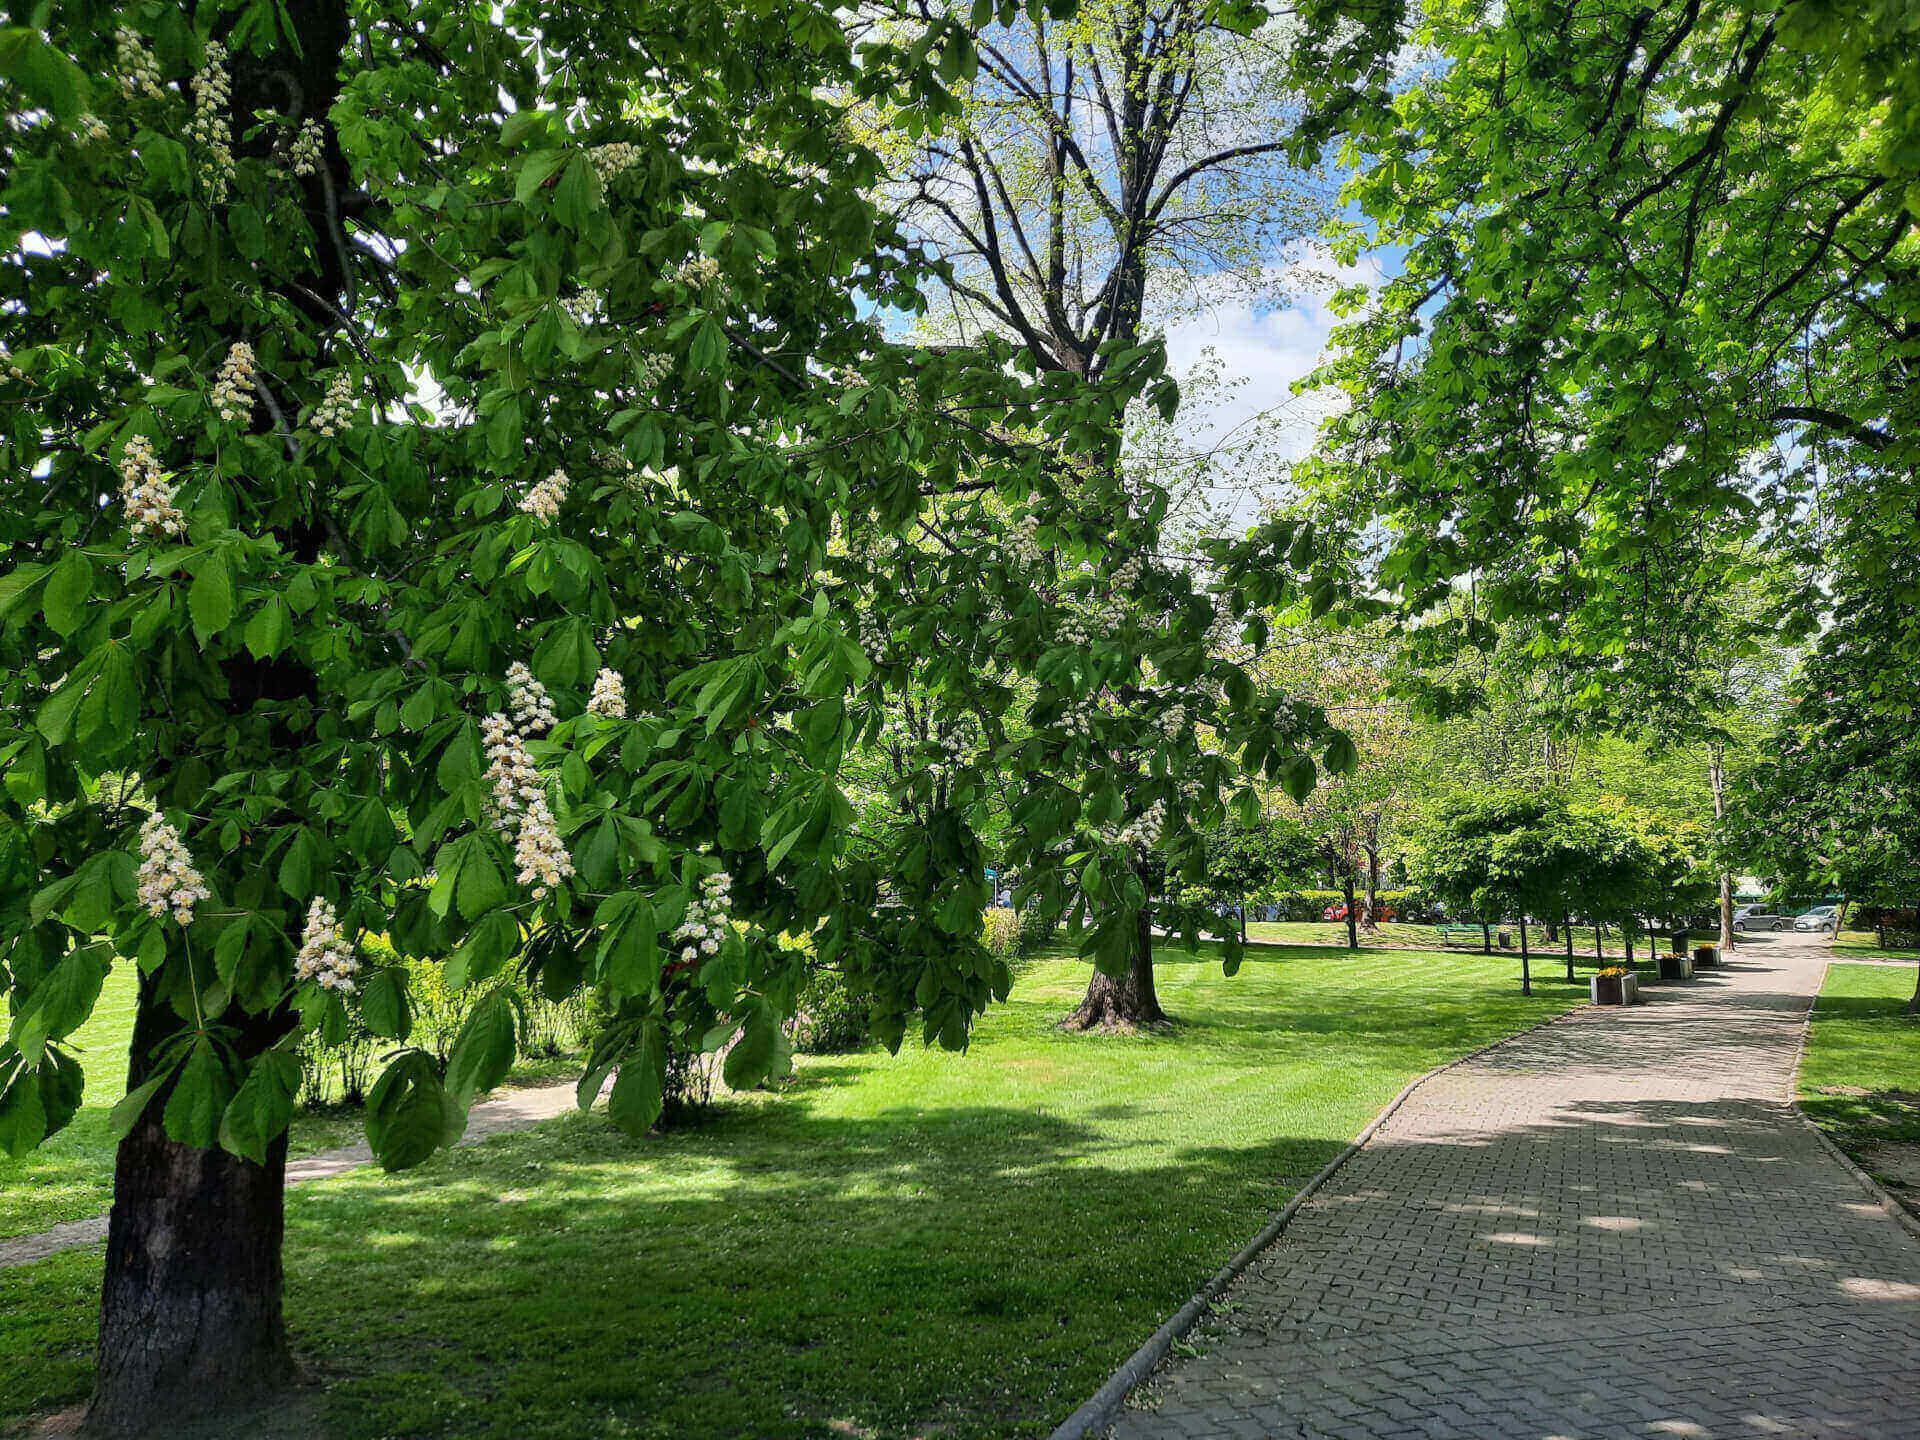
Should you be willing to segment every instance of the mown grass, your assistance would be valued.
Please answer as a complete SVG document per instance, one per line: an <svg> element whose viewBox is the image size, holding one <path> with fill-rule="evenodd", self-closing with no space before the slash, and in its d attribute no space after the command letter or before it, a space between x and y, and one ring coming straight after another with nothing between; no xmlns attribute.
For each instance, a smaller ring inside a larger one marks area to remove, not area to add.
<svg viewBox="0 0 1920 1440"><path fill-rule="evenodd" d="M1172 952L1159 967L1162 1002L1179 1023L1165 1036L1076 1036L1054 1027L1085 986L1084 964L1049 958L1021 977L1013 1000L985 1017L969 1054L905 1051L807 1059L782 1093L734 1097L709 1124L634 1142L591 1114L447 1154L401 1177L362 1172L290 1193L287 1309L297 1351L324 1382L327 1429L339 1437L847 1436L1033 1436L1061 1419L1416 1073L1574 1005L1583 992L1542 973L1533 998L1520 997L1512 956L1297 951L1257 953L1232 980L1211 960ZM60 1405L87 1392L99 1254L72 1253L0 1274L0 1418Z"/></svg>
<svg viewBox="0 0 1920 1440"><path fill-rule="evenodd" d="M1832 948L1835 960L1896 960L1910 963L1920 959L1920 951L1910 948L1882 947L1878 942L1878 934L1873 931L1842 930L1835 938Z"/></svg>
<svg viewBox="0 0 1920 1440"><path fill-rule="evenodd" d="M102 1213L111 1203L115 1142L109 1123L112 1108L124 1094L137 985L134 967L122 964L110 973L92 1016L70 1039L85 1073L84 1105L71 1124L36 1150L18 1159L0 1152L0 1240L43 1230L53 1225ZM297 1112L290 1134L290 1153L299 1156L358 1142L364 1135L363 1112L356 1106L330 1106ZM529 1059L517 1063L509 1084L529 1084L578 1076L577 1062Z"/></svg>
<svg viewBox="0 0 1920 1440"><path fill-rule="evenodd" d="M1920 1144L1920 1019L1905 1010L1915 990L1915 970L1903 967L1834 963L1814 1009L1798 1079L1800 1106L1850 1152L1889 1142Z"/></svg>

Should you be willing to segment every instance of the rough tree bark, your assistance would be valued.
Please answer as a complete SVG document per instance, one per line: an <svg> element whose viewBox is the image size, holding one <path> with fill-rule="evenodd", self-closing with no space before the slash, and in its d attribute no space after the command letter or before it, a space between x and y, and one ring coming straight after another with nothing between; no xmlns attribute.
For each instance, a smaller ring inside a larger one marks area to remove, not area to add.
<svg viewBox="0 0 1920 1440"><path fill-rule="evenodd" d="M1340 872L1345 906L1346 924L1350 951L1359 949L1356 910L1356 902L1352 866L1342 864Z"/></svg>
<svg viewBox="0 0 1920 1440"><path fill-rule="evenodd" d="M1519 918L1520 945L1523 979L1522 991L1525 996L1531 996L1531 984L1528 923L1526 915L1523 910Z"/></svg>
<svg viewBox="0 0 1920 1440"><path fill-rule="evenodd" d="M1723 954L1731 951L1735 944L1735 933L1733 929L1733 901L1731 876L1723 870L1718 876L1719 946ZM1724 748L1716 742L1709 751L1709 776L1716 821L1723 824L1726 816Z"/></svg>
<svg viewBox="0 0 1920 1440"><path fill-rule="evenodd" d="M164 1087L118 1148L99 1321L96 1386L81 1433L89 1436L128 1437L157 1434L156 1416L203 1418L251 1408L292 1381L293 1369L282 1316L282 1252L286 1141L283 1134L260 1166L216 1148L202 1149L168 1139L160 1119L167 1093ZM150 1079L152 1049L182 1023L143 976L131 1052L129 1090ZM242 1034L243 1049L262 1048L285 1031L286 1019L266 1019Z"/></svg>
<svg viewBox="0 0 1920 1440"><path fill-rule="evenodd" d="M1135 940L1127 972L1114 977L1096 968L1080 1006L1061 1023L1063 1028L1077 1031L1137 1029L1167 1022L1167 1016L1158 1003L1154 982L1151 907L1143 906L1137 915Z"/></svg>

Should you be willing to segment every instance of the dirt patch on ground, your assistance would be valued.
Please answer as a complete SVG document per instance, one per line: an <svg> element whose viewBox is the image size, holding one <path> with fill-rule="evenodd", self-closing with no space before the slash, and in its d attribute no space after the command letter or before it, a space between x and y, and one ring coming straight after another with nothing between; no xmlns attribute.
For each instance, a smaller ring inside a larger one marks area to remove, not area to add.
<svg viewBox="0 0 1920 1440"><path fill-rule="evenodd" d="M1910 1213L1920 1218L1920 1143L1904 1142L1884 1142L1860 1147L1853 1152L1857 1162L1885 1186Z"/></svg>

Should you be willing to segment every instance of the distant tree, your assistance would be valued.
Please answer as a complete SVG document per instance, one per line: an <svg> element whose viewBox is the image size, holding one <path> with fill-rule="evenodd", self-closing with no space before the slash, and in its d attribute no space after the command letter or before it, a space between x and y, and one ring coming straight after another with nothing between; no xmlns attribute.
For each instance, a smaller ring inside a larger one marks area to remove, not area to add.
<svg viewBox="0 0 1920 1440"><path fill-rule="evenodd" d="M1413 868L1415 881L1454 912L1477 919L1485 926L1511 916L1519 921L1523 993L1531 994L1531 959L1528 924L1529 915L1563 916L1568 910L1587 858L1581 847L1583 832L1559 797L1507 793L1459 799L1445 805L1430 819Z"/></svg>

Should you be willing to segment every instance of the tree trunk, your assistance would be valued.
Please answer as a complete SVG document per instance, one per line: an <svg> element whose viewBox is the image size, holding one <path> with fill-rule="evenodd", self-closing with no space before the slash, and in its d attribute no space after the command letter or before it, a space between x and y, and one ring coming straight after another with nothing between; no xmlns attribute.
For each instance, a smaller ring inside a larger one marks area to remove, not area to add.
<svg viewBox="0 0 1920 1440"><path fill-rule="evenodd" d="M1342 883L1346 912L1346 924L1350 950L1358 950L1358 923L1356 915L1356 904L1352 866L1343 866L1341 871Z"/></svg>
<svg viewBox="0 0 1920 1440"><path fill-rule="evenodd" d="M1366 860L1365 882L1366 888L1366 905L1365 914L1367 929L1372 930L1377 925L1378 901L1379 859L1376 849L1370 847L1365 850Z"/></svg>
<svg viewBox="0 0 1920 1440"><path fill-rule="evenodd" d="M1167 1018L1157 999L1153 976L1151 910L1143 905L1137 916L1134 948L1126 974L1113 977L1096 968L1080 1006L1061 1023L1063 1028L1075 1031L1136 1029L1166 1022Z"/></svg>
<svg viewBox="0 0 1920 1440"><path fill-rule="evenodd" d="M1483 954L1492 954L1491 928L1486 921L1481 922L1483 933Z"/></svg>
<svg viewBox="0 0 1920 1440"><path fill-rule="evenodd" d="M1920 1014L1920 969L1916 970L1916 984L1915 993L1910 999L1907 1009L1908 1014Z"/></svg>
<svg viewBox="0 0 1920 1440"><path fill-rule="evenodd" d="M1519 917L1520 944L1523 978L1523 995L1531 996L1531 986L1528 925L1526 915L1523 910Z"/></svg>
<svg viewBox="0 0 1920 1440"><path fill-rule="evenodd" d="M281 1311L286 1136L272 1143L265 1166L240 1159L217 1147L203 1150L168 1139L161 1122L168 1090L164 1086L118 1148L101 1300L95 1389L81 1433L105 1438L155 1435L157 1417L199 1419L254 1408L294 1379ZM181 1025L171 1008L154 994L151 977L142 977L128 1089L149 1079L152 1048ZM252 1053L285 1032L286 1020L267 1017L248 1025L241 1048Z"/></svg>
<svg viewBox="0 0 1920 1440"><path fill-rule="evenodd" d="M1569 984L1577 983L1574 964L1574 953L1573 926L1571 913L1564 916L1562 928L1564 934L1567 980Z"/></svg>
<svg viewBox="0 0 1920 1440"><path fill-rule="evenodd" d="M1239 908L1239 926L1240 938L1244 946L1247 940L1247 911L1248 905L1247 898L1244 894L1240 897Z"/></svg>
<svg viewBox="0 0 1920 1440"><path fill-rule="evenodd" d="M1722 870L1718 878L1719 945L1723 954L1730 952L1734 945L1732 876ZM1710 749L1709 773L1716 821L1724 823L1726 814L1724 759L1723 747L1716 742Z"/></svg>

